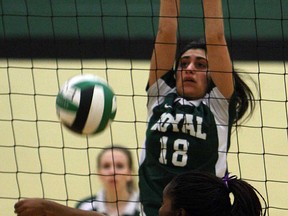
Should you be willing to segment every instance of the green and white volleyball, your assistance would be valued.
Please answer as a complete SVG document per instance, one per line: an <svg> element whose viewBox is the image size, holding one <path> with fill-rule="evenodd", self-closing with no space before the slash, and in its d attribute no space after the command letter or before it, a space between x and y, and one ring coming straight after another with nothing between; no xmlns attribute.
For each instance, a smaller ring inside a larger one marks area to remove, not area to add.
<svg viewBox="0 0 288 216"><path fill-rule="evenodd" d="M86 74L84 75L78 75L66 81L59 92L56 99L56 106L57 114L61 122L72 131L81 134L89 135L98 133L104 130L113 120L117 110L116 97L112 89L110 88L105 80L97 76L90 74Z"/></svg>

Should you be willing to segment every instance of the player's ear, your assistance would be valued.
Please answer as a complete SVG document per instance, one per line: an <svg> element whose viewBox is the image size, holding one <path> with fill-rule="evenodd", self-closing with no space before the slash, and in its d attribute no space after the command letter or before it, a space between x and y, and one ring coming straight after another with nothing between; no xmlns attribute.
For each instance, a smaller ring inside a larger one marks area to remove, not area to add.
<svg viewBox="0 0 288 216"><path fill-rule="evenodd" d="M176 212L176 216L188 216L188 215L185 209L181 208L179 209L177 209Z"/></svg>

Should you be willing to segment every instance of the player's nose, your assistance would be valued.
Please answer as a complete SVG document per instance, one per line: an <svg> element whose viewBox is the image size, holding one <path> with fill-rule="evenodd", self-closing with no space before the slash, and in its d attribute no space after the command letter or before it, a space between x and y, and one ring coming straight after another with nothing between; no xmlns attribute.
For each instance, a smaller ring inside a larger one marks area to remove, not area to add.
<svg viewBox="0 0 288 216"><path fill-rule="evenodd" d="M194 73L196 69L195 65L192 61L187 67L185 71L187 73Z"/></svg>

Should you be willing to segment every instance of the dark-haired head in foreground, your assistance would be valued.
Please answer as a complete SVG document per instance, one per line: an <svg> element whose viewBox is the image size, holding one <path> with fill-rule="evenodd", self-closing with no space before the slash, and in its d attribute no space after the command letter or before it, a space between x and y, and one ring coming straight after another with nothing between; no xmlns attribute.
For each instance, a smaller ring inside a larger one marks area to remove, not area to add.
<svg viewBox="0 0 288 216"><path fill-rule="evenodd" d="M263 198L257 190L251 185L235 176L228 178L222 179L208 173L194 172L188 172L176 176L165 188L163 192L163 202L161 207L159 210L159 216L169 216L173 215L182 216L248 216L258 216L262 215L262 209L258 194ZM232 193L233 198L229 199Z"/></svg>

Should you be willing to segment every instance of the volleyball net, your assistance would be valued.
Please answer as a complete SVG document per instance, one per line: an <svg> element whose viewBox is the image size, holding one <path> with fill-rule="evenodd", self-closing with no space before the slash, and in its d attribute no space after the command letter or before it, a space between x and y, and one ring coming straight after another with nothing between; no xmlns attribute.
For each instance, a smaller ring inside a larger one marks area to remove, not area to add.
<svg viewBox="0 0 288 216"><path fill-rule="evenodd" d="M145 137L147 99L145 89L148 80L149 62L158 19L159 2L150 0L109 0L65 1L43 0L39 1L3 0L0 4L1 11L0 24L1 41L0 58L0 132L1 136L0 147L0 213L8 216L13 215L13 205L19 199L37 197L53 200L73 207L77 201L96 193L100 186L96 166L96 158L100 150L114 143L127 146L133 155L135 163L134 175L136 179L139 157ZM251 119L234 127L228 159L229 171L247 181L257 188L267 201L268 215L272 216L288 214L287 196L288 192L288 141L287 134L288 124L287 89L288 85L287 72L288 4L280 0L260 1L256 0L246 1L228 0L223 2L226 33L234 67L251 76L256 83L256 88L250 83L256 96L256 109ZM57 118L55 104L57 94L61 85L70 77L86 73L91 73L105 78L116 94L118 107L114 122L103 133L88 137L76 135L62 126ZM179 39L184 42L203 36L203 17L200 1L182 0L179 34Z"/></svg>

